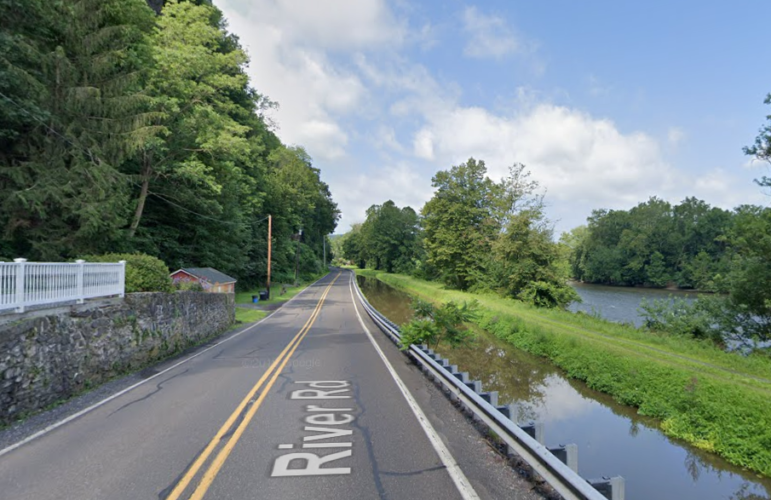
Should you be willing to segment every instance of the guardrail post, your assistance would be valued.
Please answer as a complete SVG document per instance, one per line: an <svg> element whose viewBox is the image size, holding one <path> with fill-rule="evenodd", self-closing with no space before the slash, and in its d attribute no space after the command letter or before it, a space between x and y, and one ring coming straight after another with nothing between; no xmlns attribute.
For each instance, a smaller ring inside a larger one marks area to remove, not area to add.
<svg viewBox="0 0 771 500"><path fill-rule="evenodd" d="M591 479L587 481L599 492L609 500L625 500L625 482L622 476L611 477L613 478L603 477L600 479Z"/></svg>
<svg viewBox="0 0 771 500"><path fill-rule="evenodd" d="M548 448L551 453L575 472L578 472L578 446L575 444L566 444L568 445L563 445L553 448Z"/></svg>
<svg viewBox="0 0 771 500"><path fill-rule="evenodd" d="M78 265L77 276L77 304L83 304L85 300L84 295L84 281L85 261L80 259L75 261Z"/></svg>
<svg viewBox="0 0 771 500"><path fill-rule="evenodd" d="M543 423L539 422L530 422L526 424L518 424L519 427L537 441L542 444L544 443L544 432Z"/></svg>
<svg viewBox="0 0 771 500"><path fill-rule="evenodd" d="M119 284L121 292L118 296L122 298L125 297L125 284L126 270L126 266L127 262L124 260L118 262L123 266L119 274Z"/></svg>
<svg viewBox="0 0 771 500"><path fill-rule="evenodd" d="M467 372L458 372L460 373L455 373L454 376L461 382L465 384L469 382L469 373Z"/></svg>
<svg viewBox="0 0 771 500"><path fill-rule="evenodd" d="M464 383L472 390L477 393L480 393L482 390L482 386L481 381L469 381Z"/></svg>
<svg viewBox="0 0 771 500"><path fill-rule="evenodd" d="M493 406L497 406L498 402L498 392L496 391L490 391L488 392L483 392L479 393L480 397Z"/></svg>
<svg viewBox="0 0 771 500"><path fill-rule="evenodd" d="M510 420L514 421L515 409L514 405L512 404L508 404L510 405L501 406L497 406L497 410L507 418Z"/></svg>
<svg viewBox="0 0 771 500"><path fill-rule="evenodd" d="M25 312L25 272L27 259L22 258L18 258L13 261L17 264L16 269L16 281L15 279L16 289L15 299L16 305L15 312L20 313Z"/></svg>

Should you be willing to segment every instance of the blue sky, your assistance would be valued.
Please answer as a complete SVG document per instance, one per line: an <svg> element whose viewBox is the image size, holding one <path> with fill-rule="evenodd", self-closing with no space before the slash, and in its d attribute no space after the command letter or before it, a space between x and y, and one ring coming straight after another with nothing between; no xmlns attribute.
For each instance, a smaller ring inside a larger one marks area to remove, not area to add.
<svg viewBox="0 0 771 500"><path fill-rule="evenodd" d="M765 62L766 24L771 15L771 1L749 0L739 4L719 1L637 2L513 1L300 0L215 0L251 57L249 72L255 88L280 104L271 115L284 142L306 147L343 212L338 233L363 220L366 207L389 200L418 209L432 196L431 175L473 157L485 160L490 177L499 179L513 163L524 162L545 190L548 213L558 233L584 223L593 208L628 208L655 195L675 203L692 195L728 209L742 203L769 204L771 200L751 180L768 173L768 165L751 162L740 149L752 143L771 108L762 102L771 89L771 67Z"/></svg>

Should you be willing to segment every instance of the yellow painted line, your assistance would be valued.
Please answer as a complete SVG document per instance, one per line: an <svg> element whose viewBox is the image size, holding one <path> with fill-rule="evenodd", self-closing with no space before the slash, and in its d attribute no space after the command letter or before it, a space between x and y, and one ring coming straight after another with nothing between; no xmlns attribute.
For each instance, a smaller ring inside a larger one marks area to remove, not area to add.
<svg viewBox="0 0 771 500"><path fill-rule="evenodd" d="M249 402L267 379L276 366L280 364L285 355L293 345L299 344L298 340L307 330L319 311L324 299L339 275L330 283L330 284L322 295L313 312L296 336L291 340L253 387L218 431L206 447L199 455L191 466L186 472L166 499L167 500L178 500L222 438L228 431Z"/></svg>
<svg viewBox="0 0 771 500"><path fill-rule="evenodd" d="M314 314L310 323L305 330L301 332L302 336L293 346L289 353L283 360L279 368L275 370L271 379L265 387L258 398L249 409L243 420L235 431L230 439L220 451L202 478L198 486L191 496L189 500L202 500L211 485L243 433L289 360L317 318L321 308L318 307ZM330 289L341 273L339 273L330 284L320 300L319 305L322 305Z"/></svg>

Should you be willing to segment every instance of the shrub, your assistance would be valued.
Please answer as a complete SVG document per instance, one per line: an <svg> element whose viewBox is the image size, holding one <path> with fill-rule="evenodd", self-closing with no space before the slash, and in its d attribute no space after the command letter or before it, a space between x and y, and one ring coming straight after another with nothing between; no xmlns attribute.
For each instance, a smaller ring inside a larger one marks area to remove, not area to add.
<svg viewBox="0 0 771 500"><path fill-rule="evenodd" d="M174 288L178 291L203 292L204 290L202 286L199 282L185 281L179 281L173 284Z"/></svg>
<svg viewBox="0 0 771 500"><path fill-rule="evenodd" d="M415 312L415 318L401 328L402 338L402 350L408 349L411 344L424 344L436 347L443 340L451 346L463 345L472 339L472 335L463 324L475 318L475 311L477 307L477 302L473 301L469 303L465 302L460 306L452 301L445 303L436 309L431 303L418 299L414 299L412 306Z"/></svg>
<svg viewBox="0 0 771 500"><path fill-rule="evenodd" d="M126 293L145 292L171 292L173 288L168 267L159 258L144 254L122 254L115 253L102 255L82 257L88 262L118 262L122 260L126 260Z"/></svg>

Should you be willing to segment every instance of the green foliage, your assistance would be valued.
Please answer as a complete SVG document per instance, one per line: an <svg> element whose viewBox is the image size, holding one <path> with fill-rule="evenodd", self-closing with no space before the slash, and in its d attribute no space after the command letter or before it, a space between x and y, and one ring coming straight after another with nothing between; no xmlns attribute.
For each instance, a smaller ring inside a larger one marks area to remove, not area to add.
<svg viewBox="0 0 771 500"><path fill-rule="evenodd" d="M435 347L444 342L452 346L457 346L468 342L474 337L464 324L474 319L478 304L474 301L470 302L463 302L460 306L452 301L443 304L436 309L431 303L418 299L414 299L412 306L415 312L413 320L401 327L402 343L402 350L407 350L411 344L424 344Z"/></svg>
<svg viewBox="0 0 771 500"><path fill-rule="evenodd" d="M382 205L372 205L367 211L367 217L363 224L354 226L350 232L344 237L341 245L343 255L352 262L360 263L362 268L369 265L375 269L391 272L401 272L410 273L414 270L416 263L422 256L422 251L418 215L411 207L399 208L389 199Z"/></svg>
<svg viewBox="0 0 771 500"><path fill-rule="evenodd" d="M732 217L730 212L710 206L701 200L689 198L674 206L655 197L629 210L595 210L585 226L564 235L562 239L570 248L570 269L574 278L587 282L630 286L641 285L664 287L673 282L682 287L713 291L718 289L717 276L726 273L729 247L725 236L731 227Z"/></svg>
<svg viewBox="0 0 771 500"><path fill-rule="evenodd" d="M754 156L757 160L771 162L771 114L766 117L769 122L762 126L756 139L753 145L742 149L746 155ZM771 187L771 178L764 176L756 181L760 186ZM771 105L771 94L768 94L765 100L765 104Z"/></svg>
<svg viewBox="0 0 771 500"><path fill-rule="evenodd" d="M88 262L118 262L124 260L126 261L126 293L145 292L172 292L173 288L168 267L160 260L154 257L143 254L106 254L95 256L85 256L82 258Z"/></svg>
<svg viewBox="0 0 771 500"><path fill-rule="evenodd" d="M644 318L646 327L652 330L682 336L710 340L718 344L724 344L723 333L720 327L720 323L715 320L716 309L710 306L715 305L706 298L691 302L682 298L673 298L659 299L651 301L643 300L640 305L640 311Z"/></svg>
<svg viewBox="0 0 771 500"><path fill-rule="evenodd" d="M563 308L573 302L580 302L581 298L573 288L563 283L539 281L534 281L528 283L517 295L518 298L537 307L554 308Z"/></svg>
<svg viewBox="0 0 771 500"><path fill-rule="evenodd" d="M201 292L205 291L202 286L199 282L185 281L178 281L173 284L174 289L178 291Z"/></svg>
<svg viewBox="0 0 771 500"><path fill-rule="evenodd" d="M464 291L474 284L474 277L484 273L484 264L490 252L492 242L500 230L500 221L495 218L496 200L502 189L487 177L485 163L471 158L467 162L453 167L448 171L439 171L432 180L432 186L437 189L433 197L424 206L422 210L427 261L437 269L445 283Z"/></svg>
<svg viewBox="0 0 771 500"><path fill-rule="evenodd" d="M513 300L491 295L471 294L453 290L443 290L439 284L421 281L411 277L379 273L378 278L409 293L434 301L478 299L479 303L473 322L497 337L521 349L548 358L572 377L583 381L591 388L608 393L621 403L637 407L640 414L656 418L667 435L687 441L705 450L718 454L735 464L771 476L771 404L768 382L771 378L771 364L768 357L761 354L745 357L724 352L711 343L669 335L660 335L556 309L535 309Z"/></svg>
<svg viewBox="0 0 771 500"><path fill-rule="evenodd" d="M148 67L152 65L148 36L155 16L143 0L76 0L64 2L3 2L2 9L19 9L8 16L0 11L2 21L14 23L3 27L0 45L4 45L0 83L0 116L9 119L0 126L3 143L0 148L0 227L15 253L30 258L61 260L81 253L106 251L121 239L121 230L129 209L127 179L120 173L120 166L135 154L139 145L154 133L142 83Z"/></svg>
<svg viewBox="0 0 771 500"><path fill-rule="evenodd" d="M540 307L564 307L581 298L567 283L569 273L566 246L552 242L552 230L543 213L543 198L535 193L538 187L523 164L516 164L510 167L508 176L498 183L488 179L484 162L471 158L465 163L437 173L433 179L434 195L422 209L422 219L409 207L399 209L392 201L369 207L366 222L353 226L350 232L343 236L340 245L344 257L359 267L412 274L421 278L440 280L451 287L463 290L491 291L523 300Z"/></svg>
<svg viewBox="0 0 771 500"><path fill-rule="evenodd" d="M497 238L492 248L492 260L489 273L493 280L490 288L502 290L504 294L517 298L540 307L565 307L580 298L573 288L567 285L567 268L561 264L564 259L560 247L552 241L552 232L546 224L540 207L526 210L510 216L505 231Z"/></svg>
<svg viewBox="0 0 771 500"><path fill-rule="evenodd" d="M692 307L681 304L649 304L646 309L652 327L678 335L690 335L700 338L708 338L721 344L728 339L771 340L771 209L757 206L739 206L731 212L712 207L694 198L687 198L679 205L672 206L655 198L628 211L594 211L587 227L563 235L562 241L570 248L570 269L575 278L597 283L664 287L673 282L682 287L728 294L721 298L700 298Z"/></svg>
<svg viewBox="0 0 771 500"><path fill-rule="evenodd" d="M325 236L333 232L340 214L325 183L303 148L283 146L262 114L275 104L250 87L246 72L247 58L236 37L228 32L221 12L208 1L166 1L153 4L164 11L157 17L144 0L74 0L65 2L37 0L5 0L0 3L0 199L0 254L39 260L67 260L79 255L111 252L142 253L156 256L173 267L212 267L238 278L240 288L265 281L267 265L267 214L273 214L273 275L294 275L294 236L303 228L302 274L311 275L320 267Z"/></svg>

